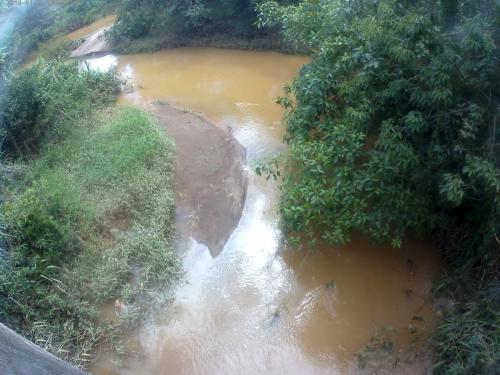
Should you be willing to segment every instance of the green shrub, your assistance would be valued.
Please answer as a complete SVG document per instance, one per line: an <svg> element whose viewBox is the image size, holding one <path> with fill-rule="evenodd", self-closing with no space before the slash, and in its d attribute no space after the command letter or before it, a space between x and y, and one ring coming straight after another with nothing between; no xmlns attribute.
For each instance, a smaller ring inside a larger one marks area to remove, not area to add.
<svg viewBox="0 0 500 375"><path fill-rule="evenodd" d="M39 60L37 63L14 74L10 82L7 92L3 110L0 114L0 125L4 135L2 151L19 156L28 156L37 152L42 142L48 139L56 140L64 129L62 125L70 122L77 123L79 116L95 107L103 106L111 101L119 90L119 81L113 72L101 73L80 67L78 63L74 61L55 60L49 61Z"/></svg>
<svg viewBox="0 0 500 375"><path fill-rule="evenodd" d="M57 22L55 26L58 32L72 30L82 27L102 17L115 11L116 6L121 2L117 0L62 0L60 9L57 14Z"/></svg>
<svg viewBox="0 0 500 375"><path fill-rule="evenodd" d="M436 354L435 373L450 375L483 374L497 374L500 370L500 284L497 263L494 275L488 275L495 268L480 268L466 264L457 271L445 276L439 286L440 294L444 294L449 300L451 304L444 312L443 321L436 330L433 338ZM471 275L471 270L480 272L481 276L477 279Z"/></svg>
<svg viewBox="0 0 500 375"><path fill-rule="evenodd" d="M329 2L304 1L300 5L280 8L274 3L263 3L261 21L282 20L286 38L298 44L305 44L315 51L313 61L304 68L287 92L296 95L296 106L287 96L280 101L289 109L286 138L291 149L281 208L285 232L305 232L313 238L318 236L331 242L340 243L348 241L351 231L361 231L380 241L388 241L397 246L408 231L428 232L440 229L445 239L454 227L467 227L473 247L481 246L491 233L499 206L500 178L495 145L499 74L495 64L497 51L494 41L497 20L488 6L497 9L492 2L466 2L451 23L449 14L423 0L403 6L392 0L375 1L337 1ZM484 90L492 95L489 101L483 96Z"/></svg>
<svg viewBox="0 0 500 375"><path fill-rule="evenodd" d="M158 33L167 29L173 30L178 23L172 16L176 5L167 6L161 0L143 0L139 2L129 0L124 2L119 8L117 21L111 30L109 34L111 38L115 43L137 39L146 37L150 35L154 32Z"/></svg>
<svg viewBox="0 0 500 375"><path fill-rule="evenodd" d="M137 39L145 40L149 47L185 45L202 38L206 39L214 36L216 41L220 39L222 46L230 34L235 40L257 40L271 38L269 33L264 33L254 25L257 20L254 0L231 1L227 0L199 0L193 1L177 0L166 3L161 0L126 0L118 8L118 18L116 23L109 34L116 48L122 51L130 51L145 50L148 46L141 46L132 42ZM260 40L260 44L266 46L266 40ZM280 3L287 3L291 1L280 1ZM229 42L235 44L234 39Z"/></svg>
<svg viewBox="0 0 500 375"><path fill-rule="evenodd" d="M20 264L27 263L39 266L44 263L47 266L59 266L66 257L67 253L70 248L69 228L64 222L61 217L54 218L64 213L52 206L47 202L42 202L39 195L34 192L33 189L29 189L16 200L5 204L4 209L5 220L8 224L6 229L13 239L16 245L16 264ZM43 263L38 260L43 259Z"/></svg>

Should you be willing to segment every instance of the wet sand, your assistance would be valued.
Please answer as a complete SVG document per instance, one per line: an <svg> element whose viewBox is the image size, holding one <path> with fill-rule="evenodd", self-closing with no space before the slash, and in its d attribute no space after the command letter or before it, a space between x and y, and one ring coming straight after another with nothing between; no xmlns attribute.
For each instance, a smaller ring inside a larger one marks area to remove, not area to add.
<svg viewBox="0 0 500 375"><path fill-rule="evenodd" d="M207 246L213 256L217 256L236 227L241 216L246 195L248 181L243 167L245 163L245 150L230 133L210 123L202 117L191 112L176 108L165 103L156 102L151 107L161 126L174 141L176 145L176 220L178 248L183 248L189 239L193 238L198 242Z"/></svg>

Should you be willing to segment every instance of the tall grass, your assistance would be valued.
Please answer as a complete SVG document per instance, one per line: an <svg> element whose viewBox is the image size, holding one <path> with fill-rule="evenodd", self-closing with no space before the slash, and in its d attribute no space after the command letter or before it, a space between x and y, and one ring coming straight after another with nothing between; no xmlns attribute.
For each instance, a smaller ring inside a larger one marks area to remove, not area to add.
<svg viewBox="0 0 500 375"><path fill-rule="evenodd" d="M166 290L179 274L179 264L172 251L173 164L172 159L173 144L157 128L154 122L146 113L134 108L115 109L94 103L96 96L65 95L74 85L48 85L35 74L29 74L30 87L44 84L48 97L53 87L64 91L51 96L57 101L62 97L64 104L43 102L34 121L37 129L41 124L38 119L52 118L44 123L48 134L53 134L53 126L57 125L57 136L41 137L37 153L22 154L4 164L1 175L4 189L1 203L7 252L0 260L0 319L60 357L83 367L92 361L92 353L97 344L108 341L116 346L122 330L137 321L153 300L157 299L157 285ZM112 323L103 318L102 306L117 301L119 320ZM88 79L87 83L98 88L107 83L79 77L80 72L76 70L67 79ZM51 117L53 113L60 114L59 108L72 116ZM114 90L103 90L109 100Z"/></svg>
<svg viewBox="0 0 500 375"><path fill-rule="evenodd" d="M500 265L497 254L498 248L493 247L479 258L467 262L461 261L461 265L457 267L447 266L440 282L436 287L436 293L447 301L443 311L443 321L437 329L434 336L435 354L435 374L456 375L479 374L500 374Z"/></svg>
<svg viewBox="0 0 500 375"><path fill-rule="evenodd" d="M109 104L118 92L120 83L114 72L100 73L87 69L82 69L76 61L53 60L47 61L40 59L37 63L16 73L11 77L0 116L0 125L2 140L1 149L9 155L30 157L37 153L40 146L45 142L52 142L63 136L70 124L76 124L81 116L86 117L96 109Z"/></svg>

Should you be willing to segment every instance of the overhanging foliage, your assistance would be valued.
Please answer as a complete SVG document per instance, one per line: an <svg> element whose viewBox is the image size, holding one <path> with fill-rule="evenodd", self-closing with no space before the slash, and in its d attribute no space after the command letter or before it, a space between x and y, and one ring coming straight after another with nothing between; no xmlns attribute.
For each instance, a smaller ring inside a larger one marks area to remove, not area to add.
<svg viewBox="0 0 500 375"><path fill-rule="evenodd" d="M282 25L285 37L296 44L308 46L314 53L314 60L304 68L288 92L295 94L296 106L287 97L280 100L290 110L287 117L287 139L291 148L281 208L285 232L305 232L313 239L320 237L334 243L346 243L353 231L363 232L380 241L389 241L398 247L407 231L444 231L449 233L451 228L467 228L472 246L478 246L494 234L500 186L497 149L499 88L498 51L496 44L499 33L494 1L436 2L425 1L309 0L296 6L280 7L272 1L260 5L260 23L266 25Z"/></svg>

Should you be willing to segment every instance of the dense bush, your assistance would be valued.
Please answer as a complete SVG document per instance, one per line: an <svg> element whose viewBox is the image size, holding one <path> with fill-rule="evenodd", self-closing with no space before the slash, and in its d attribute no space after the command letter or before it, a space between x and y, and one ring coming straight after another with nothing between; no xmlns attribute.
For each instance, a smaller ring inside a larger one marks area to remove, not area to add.
<svg viewBox="0 0 500 375"><path fill-rule="evenodd" d="M61 125L78 118L79 114L97 106L105 105L119 91L119 82L113 73L99 73L85 68L81 68L77 62L68 62L60 60L45 62L41 61L14 74L10 81L2 113L0 113L0 125L4 137L1 150L10 154L28 156L37 151L42 141L49 138L56 139L61 131Z"/></svg>
<svg viewBox="0 0 500 375"><path fill-rule="evenodd" d="M73 30L84 26L94 21L99 18L111 13L114 12L117 6L122 1L116 0L62 0L57 15L57 22L56 26L59 30Z"/></svg>
<svg viewBox="0 0 500 375"><path fill-rule="evenodd" d="M154 31L158 32L162 29L167 27L173 27L169 23L171 14L175 6L166 6L165 2L158 0L143 0L141 1L125 1L120 7L118 13L118 19L111 32L111 37L116 41L123 39L128 40L135 39L147 36Z"/></svg>
<svg viewBox="0 0 500 375"><path fill-rule="evenodd" d="M497 265L491 264L489 270L484 267L474 267L467 263L458 269L443 277L444 281L438 286L440 293L450 297L453 305L450 311L446 311L440 326L436 331L434 341L436 354L435 373L451 375L482 374L496 374L500 372L500 324L499 320L500 302L500 285L498 260L494 260ZM470 277L471 269L481 272L481 276L474 278ZM494 271L494 274L487 274Z"/></svg>
<svg viewBox="0 0 500 375"><path fill-rule="evenodd" d="M296 106L286 97L281 102L291 110L288 116L287 141L292 145L289 165L293 170L285 179L282 206L283 223L286 232L300 231L337 243L347 242L353 230L369 234L372 238L399 244L408 230L428 232L439 228L449 233L451 227L465 226L475 245L482 245L485 238L493 235L494 218L498 211L500 184L496 144L499 90L498 51L495 44L496 18L487 16L495 13L485 7L492 2L468 2L453 15L442 12L440 7L432 7L427 1L409 2L405 6L395 1L306 1L295 7L280 8L272 2L261 6L265 16L282 17L286 38L305 45L316 51L313 61L303 69L292 88L297 101Z"/></svg>
<svg viewBox="0 0 500 375"><path fill-rule="evenodd" d="M23 194L14 202L5 203L4 212L8 232L17 246L15 257L15 265L29 265L32 276L36 278L43 274L51 275L55 267L60 266L69 255L75 255L74 251L76 247L70 243L70 233L68 224L60 207L56 207L57 203L45 201L35 189L31 188Z"/></svg>
<svg viewBox="0 0 500 375"><path fill-rule="evenodd" d="M218 38L223 39L229 35L242 40L250 40L259 38L266 34L267 39L272 39L269 35L256 27L257 16L254 0L198 0L194 1L178 0L167 2L160 0L144 0L138 1L126 0L118 8L118 20L109 35L117 48L121 50L126 50L133 40L143 38L145 43L156 42L157 45L162 45L162 40L166 41L167 46L187 44L201 38ZM172 41L168 42L169 36L178 42ZM280 1L281 4L290 1Z"/></svg>

